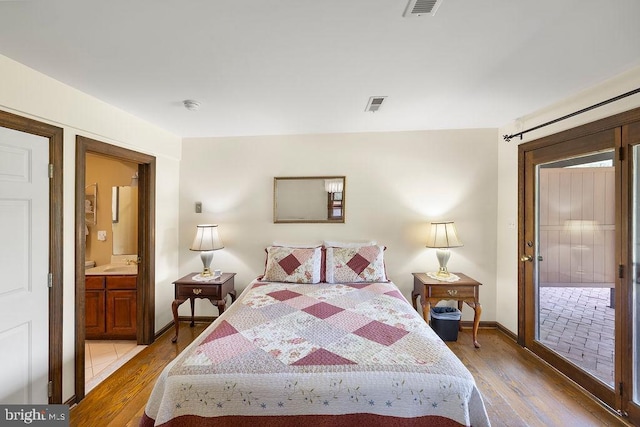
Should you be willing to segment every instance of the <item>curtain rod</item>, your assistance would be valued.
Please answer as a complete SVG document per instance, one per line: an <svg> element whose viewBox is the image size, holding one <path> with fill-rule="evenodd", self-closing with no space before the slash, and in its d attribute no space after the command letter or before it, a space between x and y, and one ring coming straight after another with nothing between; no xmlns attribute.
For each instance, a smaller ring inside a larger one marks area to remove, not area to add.
<svg viewBox="0 0 640 427"><path fill-rule="evenodd" d="M577 115L591 110L605 105L635 94L640 93L640 88L638 88L633 90L609 99L593 105L574 112L561 117L539 125L529 129L516 133L508 135L503 135L504 141L509 142L513 137L519 136L521 141L524 134L558 122Z"/></svg>

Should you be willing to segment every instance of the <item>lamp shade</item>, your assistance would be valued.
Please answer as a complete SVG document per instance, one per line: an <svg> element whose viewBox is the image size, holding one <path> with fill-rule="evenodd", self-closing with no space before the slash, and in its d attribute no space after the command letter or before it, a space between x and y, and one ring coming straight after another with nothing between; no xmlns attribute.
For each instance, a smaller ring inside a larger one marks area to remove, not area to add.
<svg viewBox="0 0 640 427"><path fill-rule="evenodd" d="M429 234L427 240L426 247L433 248L446 248L459 247L463 246L462 242L458 238L456 229L453 221L445 221L443 222L432 222Z"/></svg>
<svg viewBox="0 0 640 427"><path fill-rule="evenodd" d="M211 251L225 248L218 234L218 224L203 224L201 225L197 225L197 230L196 235L190 248L193 251Z"/></svg>

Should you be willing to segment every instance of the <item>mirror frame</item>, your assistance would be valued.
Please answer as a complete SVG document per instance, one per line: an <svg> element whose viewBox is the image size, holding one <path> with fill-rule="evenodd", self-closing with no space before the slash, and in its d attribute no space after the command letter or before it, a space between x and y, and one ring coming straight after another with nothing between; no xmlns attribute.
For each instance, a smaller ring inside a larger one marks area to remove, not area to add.
<svg viewBox="0 0 640 427"><path fill-rule="evenodd" d="M297 176L293 177L274 177L273 186L273 222L276 223L345 223L346 217L346 176ZM327 179L342 179L343 183L342 200L342 217L335 219L278 219L278 181L305 180L325 180Z"/></svg>

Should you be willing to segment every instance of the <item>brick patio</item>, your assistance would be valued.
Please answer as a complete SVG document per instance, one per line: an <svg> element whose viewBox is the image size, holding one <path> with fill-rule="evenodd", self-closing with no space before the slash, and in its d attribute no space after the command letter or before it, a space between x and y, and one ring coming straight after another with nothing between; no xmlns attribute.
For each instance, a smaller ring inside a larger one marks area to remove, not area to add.
<svg viewBox="0 0 640 427"><path fill-rule="evenodd" d="M607 384L613 386L614 348L614 309L609 307L610 299L610 288L557 287L540 287L540 341L550 348Z"/></svg>

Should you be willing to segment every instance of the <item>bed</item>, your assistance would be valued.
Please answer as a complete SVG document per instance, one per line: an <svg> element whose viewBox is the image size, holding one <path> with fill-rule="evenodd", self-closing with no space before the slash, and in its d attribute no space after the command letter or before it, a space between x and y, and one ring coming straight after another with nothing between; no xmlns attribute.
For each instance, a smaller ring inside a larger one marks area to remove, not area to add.
<svg viewBox="0 0 640 427"><path fill-rule="evenodd" d="M382 257L383 247L332 248L269 248L265 275L251 282L234 303L164 370L156 382L141 421L140 426L208 426L217 427L270 426L293 427L307 425L340 427L357 425L410 427L417 426L490 426L482 398L471 374L407 301L394 283L387 280Z"/></svg>

